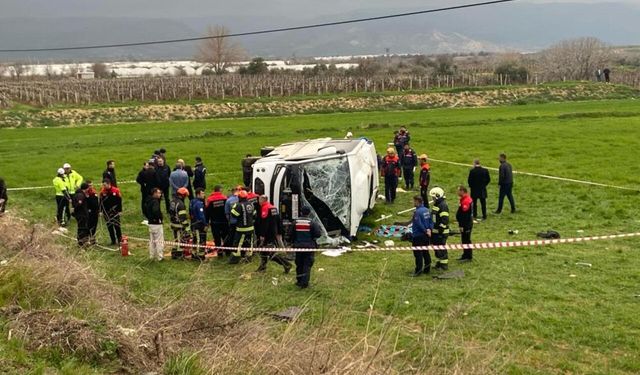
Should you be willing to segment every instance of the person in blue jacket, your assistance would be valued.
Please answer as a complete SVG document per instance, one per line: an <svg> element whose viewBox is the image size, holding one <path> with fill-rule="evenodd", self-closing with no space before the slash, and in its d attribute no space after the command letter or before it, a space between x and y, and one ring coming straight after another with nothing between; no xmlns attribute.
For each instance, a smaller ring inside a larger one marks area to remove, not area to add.
<svg viewBox="0 0 640 375"><path fill-rule="evenodd" d="M195 198L190 201L190 208L191 228L194 238L194 243L203 247L194 248L193 254L198 258L203 258L205 251L207 232L207 225L208 221L205 214L205 191L201 188L197 188L195 194Z"/></svg>
<svg viewBox="0 0 640 375"><path fill-rule="evenodd" d="M413 216L412 225L412 246L429 246L433 227L433 223L430 211L425 206L421 196L415 196L413 199L416 209ZM430 272L431 262L431 258L428 250L424 249L425 250L413 250L413 254L415 258L415 270L412 276L416 277Z"/></svg>

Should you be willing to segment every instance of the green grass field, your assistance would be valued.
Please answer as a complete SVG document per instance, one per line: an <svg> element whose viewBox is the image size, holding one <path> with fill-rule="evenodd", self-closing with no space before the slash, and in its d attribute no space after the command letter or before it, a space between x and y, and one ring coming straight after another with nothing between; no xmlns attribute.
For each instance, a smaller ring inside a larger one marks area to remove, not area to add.
<svg viewBox="0 0 640 375"><path fill-rule="evenodd" d="M378 337L392 326L395 356L390 368L405 372L549 374L640 374L640 282L638 240L632 239L550 247L477 251L474 263L450 266L466 272L462 280L436 281L428 277L410 278L414 260L409 252L352 253L336 258L317 256L310 290L298 291L291 276L284 276L275 264L266 273L239 278L255 270L257 263L233 267L217 260L204 264L203 287L223 294L233 290L247 297L255 310L267 312L305 303L310 310L301 317L308 326L322 326L326 315L340 318L336 336L358 343L363 337ZM247 153L257 154L262 146L319 137L343 137L347 131L373 139L381 153L399 125L406 125L412 134L412 147L436 159L467 163L478 157L489 167L497 167L497 154L505 151L516 170L637 188L640 183L637 162L640 158L640 107L635 99L483 108L352 113L160 123L107 125L66 128L0 129L0 173L11 187L50 185L57 168L67 161L86 178L98 181L107 159L116 159L119 181L132 180L155 148L166 147L169 161L182 158L191 163L198 154L209 168L208 186L220 183L229 187L241 181L240 160ZM474 228L474 242L534 238L536 232L554 228L565 237L622 233L640 231L640 193L516 175L515 192L519 213L494 215ZM169 299L163 287L188 283L200 265L194 262L167 261L159 264L147 261L145 244L134 243L132 257L122 258L118 253L96 250L78 256L111 281L128 289L133 303L144 305ZM55 212L53 189L10 193L10 211L32 221L53 225ZM468 168L432 162L432 182L446 189L452 211L457 209L455 186L466 181ZM63 365L44 355L23 353L17 342L8 341L6 332L0 337L0 357L23 354L7 362L16 368L37 368L44 363L54 367ZM146 227L140 225L139 192L137 184L121 184L125 200L124 234L146 237ZM412 193L400 194L394 207L379 205L364 224L374 225L373 218L411 207ZM496 209L498 187L492 182L489 191L489 210ZM101 227L101 243L107 243L105 229ZM591 268L577 266L577 262L593 263ZM510 229L518 229L519 235L507 235ZM410 219L408 215L388 220Z"/></svg>

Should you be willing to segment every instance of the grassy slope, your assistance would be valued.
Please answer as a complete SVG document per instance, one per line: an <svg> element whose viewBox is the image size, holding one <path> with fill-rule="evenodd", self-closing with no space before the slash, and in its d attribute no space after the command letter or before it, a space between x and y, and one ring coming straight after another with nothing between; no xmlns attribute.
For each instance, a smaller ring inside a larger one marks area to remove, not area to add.
<svg viewBox="0 0 640 375"><path fill-rule="evenodd" d="M367 322L367 315L382 268L386 266L381 282L372 327L380 330L386 317L393 316L400 328L398 349L407 351L400 357L414 364L432 360L438 367L450 369L474 351L498 372L531 373L636 373L640 371L637 310L640 259L635 256L636 239L619 241L546 248L481 252L473 265L452 266L466 270L465 279L445 283L407 277L414 261L409 253L351 254L338 258L318 257L314 281L313 289L299 293L274 265L266 275L255 275L249 280L239 280L239 274L253 271L257 264L238 267L212 262L205 287L236 288L251 296L258 307L267 311L310 301L311 313L304 318L318 325L323 306L343 320L342 335L362 338ZM497 152L507 151L516 169L635 187L639 181L635 161L639 159L640 112L635 101L621 100L493 108L338 114L248 119L51 129L0 130L0 173L11 186L48 185L57 167L68 161L86 177L99 178L104 159L116 158L120 180L133 178L143 160L156 148L167 147L170 159L202 156L215 176L209 178L210 186L220 181L228 186L240 181L239 160L245 153L256 153L260 146L298 139L326 136L341 137L348 130L373 138L381 151L396 125L409 123L416 150L438 159L467 162L477 156L494 167ZM536 231L554 228L567 237L582 229L586 235L640 230L637 214L639 194L520 176L516 178L516 197L521 212L515 215L492 216L488 222L476 226L475 240L505 240L509 229L520 229L519 239L531 239ZM179 262L147 263L142 246L136 247L132 258L124 260L115 254L100 252L90 254L91 262L115 282L125 285L142 301L163 300L154 287L158 284L187 282L197 265ZM39 221L50 222L54 210L51 190L11 194L12 206ZM452 209L456 208L454 186L466 180L466 168L433 163L433 181L447 188ZM145 235L139 222L137 185L123 185L126 202L125 232L131 235ZM374 215L410 207L410 194L403 194L394 208L378 207ZM490 185L490 208L495 208L496 187ZM593 263L593 269L575 266L578 261ZM365 129L371 123L392 125ZM272 277L280 278L277 286L272 284Z"/></svg>

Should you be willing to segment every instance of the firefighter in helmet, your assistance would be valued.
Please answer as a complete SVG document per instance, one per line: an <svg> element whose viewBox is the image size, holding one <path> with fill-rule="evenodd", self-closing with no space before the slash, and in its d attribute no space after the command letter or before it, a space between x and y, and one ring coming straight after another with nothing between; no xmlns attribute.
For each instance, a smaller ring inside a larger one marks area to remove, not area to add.
<svg viewBox="0 0 640 375"><path fill-rule="evenodd" d="M172 258L177 259L183 257L183 247L179 244L187 244L189 241L191 236L189 226L189 213L185 204L185 199L190 195L186 188L182 187L176 190L176 194L172 199L169 206L170 224L172 229L175 241L180 243L172 248Z"/></svg>
<svg viewBox="0 0 640 375"><path fill-rule="evenodd" d="M450 233L449 222L449 209L447 204L444 190L439 187L435 187L430 190L429 194L433 201L433 206L431 209L433 216L434 228L432 233L431 244L435 246L442 245L446 245L447 239ZM448 270L448 252L444 248L439 250L435 250L435 255L437 259L435 269Z"/></svg>
<svg viewBox="0 0 640 375"><path fill-rule="evenodd" d="M252 255L252 251L247 252L239 250L243 247L248 248L253 248L254 240L254 234L255 230L254 225L256 213L253 203L248 200L248 193L244 190L240 190L238 193L238 202L234 204L231 210L231 216L237 220L235 233L232 246L238 248L231 256L229 263L232 264L237 264L242 259L249 259Z"/></svg>

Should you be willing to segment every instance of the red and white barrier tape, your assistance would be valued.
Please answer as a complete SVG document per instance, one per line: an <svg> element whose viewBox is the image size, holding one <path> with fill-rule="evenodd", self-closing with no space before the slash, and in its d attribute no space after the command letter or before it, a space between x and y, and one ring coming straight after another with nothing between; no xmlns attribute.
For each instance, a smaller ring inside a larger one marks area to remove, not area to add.
<svg viewBox="0 0 640 375"><path fill-rule="evenodd" d="M470 244L458 244L436 245L423 246L377 247L349 248L351 247L335 248L284 248L262 247L213 247L213 249L220 250L241 251L266 252L306 252L329 251L379 252L396 251L429 250L444 250L444 251L469 249L478 250L484 250L506 248L513 248L537 246L544 246L587 242L638 237L640 237L640 232L632 233L596 236L554 239L548 239L517 241L487 242ZM212 249L210 246L205 246L194 244L181 243L173 241L164 241L163 246L175 246L191 248L199 248ZM128 237L129 240L149 243L150 240L146 238Z"/></svg>

